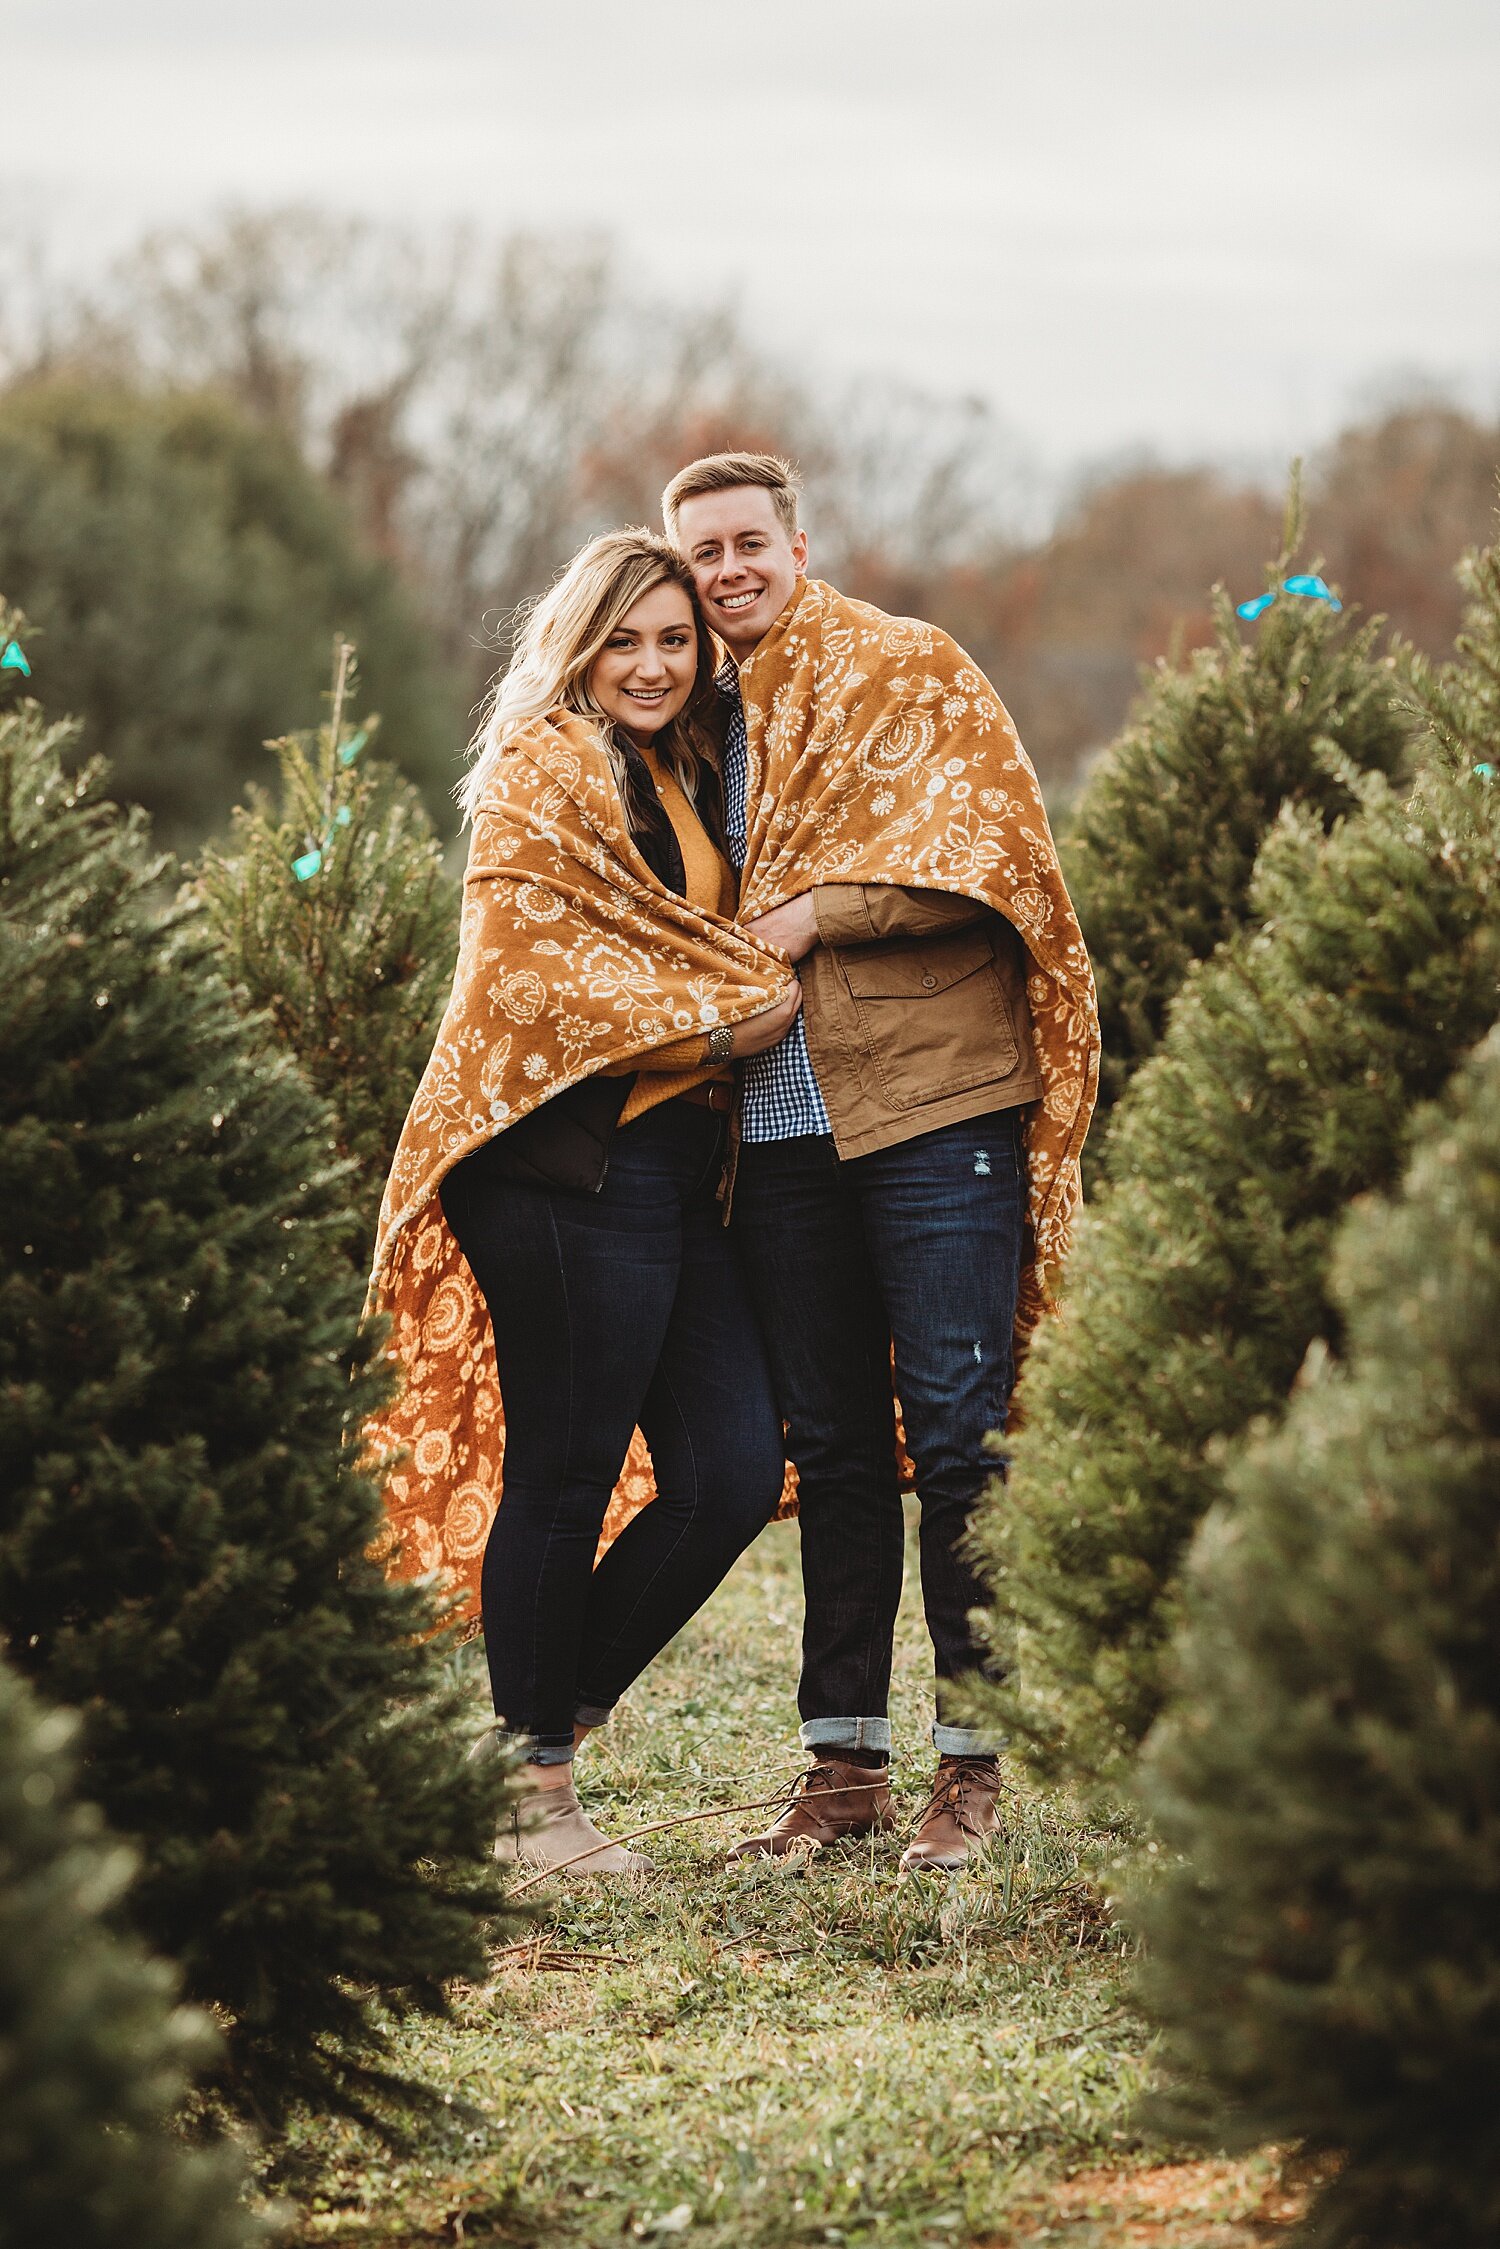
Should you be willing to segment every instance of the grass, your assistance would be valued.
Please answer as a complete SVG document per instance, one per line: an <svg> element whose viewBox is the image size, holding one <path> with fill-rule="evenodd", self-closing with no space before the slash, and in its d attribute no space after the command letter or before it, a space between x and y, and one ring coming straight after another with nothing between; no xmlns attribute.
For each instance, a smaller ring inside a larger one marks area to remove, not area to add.
<svg viewBox="0 0 1500 2249"><path fill-rule="evenodd" d="M438 2242L578 2248L683 2239L701 2249L778 2249L797 2243L921 2245L1065 2241L1077 2249L1264 2241L1275 2214L1272 2166L1181 2163L1140 2135L1131 2115L1150 2072L1146 2037L1123 2003L1124 1946L1082 1869L1094 1840L1045 1799L1017 1791L1001 1845L962 1877L901 1877L899 1837L848 1845L798 1869L775 1861L724 1865L723 1844L762 1822L752 1816L685 1826L648 1843L660 1876L640 1888L578 1881L550 1886L528 1942L498 1955L490 1982L458 1993L450 2021L405 2026L401 2059L441 2092L445 2113L417 2144L394 2152L355 2127L307 2118L292 2139L285 2175L304 2206L298 2242L403 2249ZM795 1531L770 1529L579 1760L580 1794L609 1832L762 1795L799 1769L794 1700L800 1608ZM901 1613L895 1698L897 1795L913 1816L931 1779L929 1659L913 1584Z"/></svg>

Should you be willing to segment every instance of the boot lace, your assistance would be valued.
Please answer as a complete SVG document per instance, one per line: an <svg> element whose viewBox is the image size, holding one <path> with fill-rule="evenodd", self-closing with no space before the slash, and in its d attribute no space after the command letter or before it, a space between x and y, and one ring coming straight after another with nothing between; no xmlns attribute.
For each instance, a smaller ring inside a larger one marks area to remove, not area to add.
<svg viewBox="0 0 1500 2249"><path fill-rule="evenodd" d="M945 1766L931 1795L916 1817L914 1827L919 1828L943 1809L951 1809L956 1823L962 1832L977 1838L981 1831L969 1809L970 1791L981 1791L986 1797L994 1793L995 1766L992 1760L974 1757L957 1759Z"/></svg>
<svg viewBox="0 0 1500 2249"><path fill-rule="evenodd" d="M773 1813L772 1826L810 1798L829 1796L840 1802L850 1794L861 1792L866 1783L848 1784L839 1780L835 1767L825 1763L814 1763L796 1775L767 1800L767 1809ZM873 1769L868 1776L869 1784L877 1783L884 1775Z"/></svg>

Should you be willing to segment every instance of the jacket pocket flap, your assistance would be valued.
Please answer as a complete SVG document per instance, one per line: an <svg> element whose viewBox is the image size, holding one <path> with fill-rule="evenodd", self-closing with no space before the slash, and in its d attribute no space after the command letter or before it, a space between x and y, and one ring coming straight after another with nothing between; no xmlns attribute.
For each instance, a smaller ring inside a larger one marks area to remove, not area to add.
<svg viewBox="0 0 1500 2249"><path fill-rule="evenodd" d="M994 949L991 935L982 929L959 933L947 938L905 939L892 945L839 949L838 956L855 999L901 998L913 1001L934 997L994 962Z"/></svg>

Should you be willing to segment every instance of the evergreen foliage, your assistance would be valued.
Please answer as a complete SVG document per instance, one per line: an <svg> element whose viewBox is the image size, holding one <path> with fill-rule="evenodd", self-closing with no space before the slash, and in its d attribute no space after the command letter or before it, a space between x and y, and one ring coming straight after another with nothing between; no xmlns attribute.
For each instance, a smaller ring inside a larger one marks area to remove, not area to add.
<svg viewBox="0 0 1500 2249"><path fill-rule="evenodd" d="M1310 2237L1332 2249L1488 2249L1500 2236L1500 1550L1500 1030L1463 1071L1449 1103L1425 1118L1401 1199L1355 1207L1341 1232L1332 1291L1349 1333L1345 1368L1315 1350L1282 1428L1249 1444L1228 1475L1233 1511L1216 1510L1199 1533L1187 1573L1175 1707L1147 1744L1143 1796L1175 1858L1137 1903L1151 1945L1142 1989L1185 2079L1173 2107L1220 2143L1296 2137L1343 2158L1310 2211Z"/></svg>
<svg viewBox="0 0 1500 2249"><path fill-rule="evenodd" d="M1083 791L1061 847L1071 891L1090 950L1098 988L1103 1045L1096 1145L1114 1101L1160 1041L1170 1002L1192 962L1205 958L1247 919L1255 858L1282 804L1302 806L1326 826L1353 807L1339 753L1359 770L1397 771L1410 730L1391 661L1374 657L1377 623L1355 632L1322 601L1281 594L1257 625L1243 626L1222 589L1214 599L1214 638L1178 670L1162 662L1124 731ZM1289 550L1273 566L1267 585L1277 585L1292 565Z"/></svg>
<svg viewBox="0 0 1500 2249"><path fill-rule="evenodd" d="M282 434L255 423L211 395L138 394L118 387L52 380L23 385L0 396L0 578L45 636L32 687L50 716L82 719L85 750L108 758L116 792L148 808L160 837L179 845L218 828L262 767L264 741L296 724L323 685L330 635L339 630L359 640L370 688L385 713L405 767L439 805L447 793L462 703L389 564L362 552L339 504Z"/></svg>
<svg viewBox="0 0 1500 2249"><path fill-rule="evenodd" d="M262 2234L239 2206L240 2169L226 2151L192 2151L170 2133L192 2073L212 2063L218 2044L205 2017L173 2007L174 1977L119 1928L118 1902L134 1867L129 1849L108 1836L95 1806L73 1802L72 1716L43 1709L8 1666L0 1663L0 2249L245 2249Z"/></svg>
<svg viewBox="0 0 1500 2249"><path fill-rule="evenodd" d="M996 1578L996 1650L1020 1658L997 1703L1042 1768L1103 1777L1132 1751L1159 1708L1172 1585L1187 1539L1221 1487L1215 1448L1258 1414L1280 1411L1311 1339L1338 1333L1325 1285L1332 1230L1350 1197L1398 1177L1412 1105L1434 1096L1493 1019L1500 954L1500 791L1480 768L1495 756L1493 666L1500 649L1500 581L1493 554L1470 569L1474 622L1466 661L1423 690L1439 721L1409 801L1381 777L1343 771L1361 809L1326 837L1315 814L1285 810L1258 862L1249 902L1254 922L1188 975L1161 1047L1118 1108L1106 1153L1104 1182L1072 1253L1067 1316L1037 1337L1027 1369L1010 1483L985 1512L977 1535Z"/></svg>
<svg viewBox="0 0 1500 2249"><path fill-rule="evenodd" d="M206 852L199 877L227 978L248 1009L268 1011L277 1033L336 1115L338 1146L358 1167L353 1190L363 1220L353 1253L367 1269L383 1187L412 1092L422 1075L449 992L457 946L458 888L444 873L441 850L417 792L369 750L377 719L354 725L353 651L339 644L328 723L271 744L282 766L279 804L258 788L234 814L228 846Z"/></svg>
<svg viewBox="0 0 1500 2249"><path fill-rule="evenodd" d="M329 1151L330 1119L296 1071L232 1005L199 913L156 914L144 821L101 800L97 767L66 777L58 731L30 702L0 714L0 1624L18 1663L52 1699L81 1711L88 1788L144 1859L131 1910L151 1946L181 1961L189 1994L222 2010L240 2092L270 2113L300 2091L350 2099L378 2077L385 2036L371 2001L439 2008L444 1980L482 1967L477 1918L496 1898L488 1854L496 1782L462 1758L460 1689L443 1682L424 1591L390 1581L367 1551L383 1525L376 1486L353 1466L350 1443L389 1380L375 1334L361 1334L346 1173Z"/></svg>

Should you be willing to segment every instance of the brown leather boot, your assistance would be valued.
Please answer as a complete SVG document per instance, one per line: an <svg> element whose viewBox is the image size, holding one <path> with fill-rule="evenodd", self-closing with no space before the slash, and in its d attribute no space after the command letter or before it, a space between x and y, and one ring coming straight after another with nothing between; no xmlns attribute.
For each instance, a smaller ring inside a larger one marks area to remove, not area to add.
<svg viewBox="0 0 1500 2249"><path fill-rule="evenodd" d="M795 1783L785 1810L764 1832L738 1842L728 1853L730 1860L755 1856L780 1856L796 1850L813 1851L842 1839L892 1828L896 1823L891 1801L888 1770L843 1762L830 1756L816 1761Z"/></svg>
<svg viewBox="0 0 1500 2249"><path fill-rule="evenodd" d="M998 1829L997 1799L1002 1785L996 1763L992 1759L944 1755L940 1758L934 1790L920 1817L917 1833L900 1860L903 1870L957 1871L975 1854L978 1845Z"/></svg>

